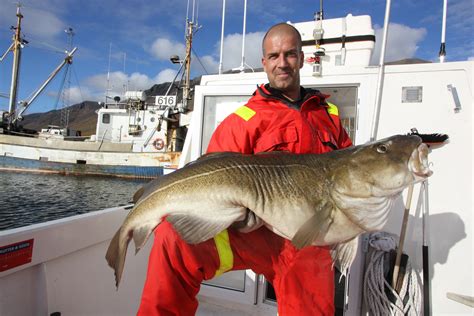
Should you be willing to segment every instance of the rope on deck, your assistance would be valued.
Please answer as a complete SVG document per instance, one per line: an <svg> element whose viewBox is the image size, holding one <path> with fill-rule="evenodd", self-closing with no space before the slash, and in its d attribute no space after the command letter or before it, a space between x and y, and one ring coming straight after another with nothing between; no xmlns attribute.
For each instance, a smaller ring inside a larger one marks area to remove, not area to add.
<svg viewBox="0 0 474 316"><path fill-rule="evenodd" d="M416 274L413 270L408 259L406 265L403 280L399 293L395 290L387 280L391 280L390 267L390 251L395 250L398 237L387 233L381 232L370 235L369 241L370 248L368 262L364 278L364 303L370 315L384 315L399 316L406 315L410 316L421 315L422 301L421 293Z"/></svg>

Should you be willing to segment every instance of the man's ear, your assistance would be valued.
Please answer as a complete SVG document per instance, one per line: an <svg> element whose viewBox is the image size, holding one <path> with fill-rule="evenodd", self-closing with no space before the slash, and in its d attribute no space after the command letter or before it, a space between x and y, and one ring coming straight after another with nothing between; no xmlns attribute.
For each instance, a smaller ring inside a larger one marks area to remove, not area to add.
<svg viewBox="0 0 474 316"><path fill-rule="evenodd" d="M304 53L302 50L300 53L300 64L299 68L301 69L303 67L304 63Z"/></svg>

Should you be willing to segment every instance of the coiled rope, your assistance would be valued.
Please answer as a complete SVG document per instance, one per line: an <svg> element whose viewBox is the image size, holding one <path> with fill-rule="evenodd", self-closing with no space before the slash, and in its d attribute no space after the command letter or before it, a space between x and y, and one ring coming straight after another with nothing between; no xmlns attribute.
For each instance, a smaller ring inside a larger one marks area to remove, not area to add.
<svg viewBox="0 0 474 316"><path fill-rule="evenodd" d="M416 274L407 260L406 269L399 294L386 279L391 279L391 275L389 275L390 265L390 252L396 249L398 236L383 232L379 232L370 235L369 242L368 262L364 278L364 303L370 315L390 315L394 316L409 315L407 316L421 315L421 310L422 302L421 293Z"/></svg>

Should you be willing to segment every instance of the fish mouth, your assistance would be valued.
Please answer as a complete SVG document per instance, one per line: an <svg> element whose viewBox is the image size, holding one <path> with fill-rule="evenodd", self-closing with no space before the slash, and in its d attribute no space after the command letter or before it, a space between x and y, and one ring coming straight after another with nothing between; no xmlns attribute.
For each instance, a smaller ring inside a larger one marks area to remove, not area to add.
<svg viewBox="0 0 474 316"><path fill-rule="evenodd" d="M429 149L427 145L422 142L412 153L410 158L408 164L410 170L415 176L416 180L423 180L432 175L433 171L429 169L429 165L428 158Z"/></svg>

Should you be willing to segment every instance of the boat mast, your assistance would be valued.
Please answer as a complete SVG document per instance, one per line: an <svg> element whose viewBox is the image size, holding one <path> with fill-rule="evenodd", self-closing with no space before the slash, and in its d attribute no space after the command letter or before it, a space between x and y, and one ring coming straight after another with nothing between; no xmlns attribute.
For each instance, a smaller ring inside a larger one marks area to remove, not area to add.
<svg viewBox="0 0 474 316"><path fill-rule="evenodd" d="M70 63L66 63L65 81L63 83L62 92L61 90L62 96L62 100L61 113L60 124L61 128L68 128L69 122L69 108L68 110L69 102L69 95L70 91L69 91L71 83L71 72L69 68ZM73 38L75 34L73 29L70 27L64 30L68 37L68 49L70 52L73 48ZM64 83L65 83L65 87L64 87Z"/></svg>
<svg viewBox="0 0 474 316"><path fill-rule="evenodd" d="M192 45L193 35L199 28L197 20L195 21L194 15L195 7L195 1L193 1L192 17L190 20L187 16L186 21L186 54L184 62L185 71L183 91L183 100L182 104L183 108L178 110L185 112L188 107L188 103L191 98L190 93L190 81L191 63Z"/></svg>
<svg viewBox="0 0 474 316"><path fill-rule="evenodd" d="M13 43L11 47L14 57L13 56L12 75L10 91L9 108L8 129L10 130L14 129L14 125L16 112L17 97L17 93L19 76L19 72L21 56L21 50L25 42L21 37L21 21L23 17L20 11L21 5L18 3L16 17L17 15L17 25L15 29L15 33L13 39Z"/></svg>

